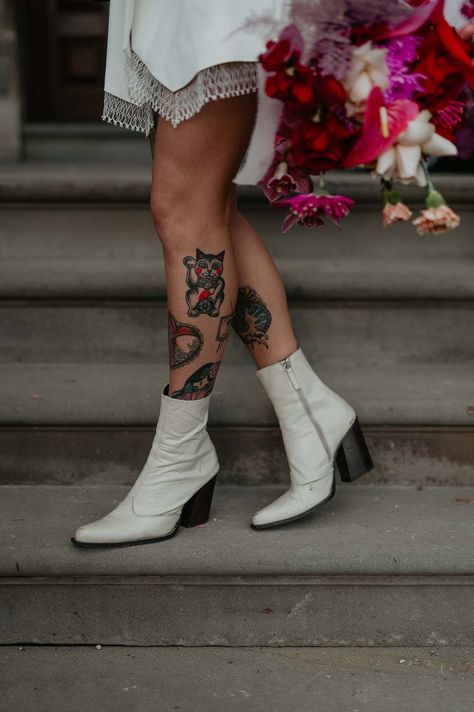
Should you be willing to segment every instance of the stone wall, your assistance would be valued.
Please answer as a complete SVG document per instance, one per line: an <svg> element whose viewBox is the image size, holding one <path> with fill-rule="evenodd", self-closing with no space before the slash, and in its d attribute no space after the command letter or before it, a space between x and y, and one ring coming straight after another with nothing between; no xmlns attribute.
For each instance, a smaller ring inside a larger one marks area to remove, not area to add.
<svg viewBox="0 0 474 712"><path fill-rule="evenodd" d="M14 0L0 0L0 160L16 160L20 158L21 150L21 117L19 83L19 70L17 36L14 8Z"/></svg>

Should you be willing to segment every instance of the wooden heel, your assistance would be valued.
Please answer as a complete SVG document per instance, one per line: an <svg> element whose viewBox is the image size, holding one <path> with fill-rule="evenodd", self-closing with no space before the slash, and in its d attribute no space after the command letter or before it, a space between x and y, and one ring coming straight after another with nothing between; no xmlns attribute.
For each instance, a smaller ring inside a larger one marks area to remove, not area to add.
<svg viewBox="0 0 474 712"><path fill-rule="evenodd" d="M181 516L180 524L185 527L192 527L205 524L209 519L212 501L217 475L216 475L196 492L186 503L183 508Z"/></svg>
<svg viewBox="0 0 474 712"><path fill-rule="evenodd" d="M363 434L357 418L356 418L351 428L345 436L340 445L336 457L336 461L342 481L347 482L353 481L367 472L373 469L373 462L370 454Z"/></svg>

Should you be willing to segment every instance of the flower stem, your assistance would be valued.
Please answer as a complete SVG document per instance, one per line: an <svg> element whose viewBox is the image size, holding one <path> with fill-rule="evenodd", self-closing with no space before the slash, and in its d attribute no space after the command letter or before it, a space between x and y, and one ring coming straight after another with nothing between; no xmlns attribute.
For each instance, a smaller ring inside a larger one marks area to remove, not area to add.
<svg viewBox="0 0 474 712"><path fill-rule="evenodd" d="M423 171L427 181L427 193L425 201L427 208L437 208L447 204L443 196L440 192L436 190L432 181L425 161L422 159L421 163Z"/></svg>
<svg viewBox="0 0 474 712"><path fill-rule="evenodd" d="M329 191L326 188L325 178L325 174L324 173L320 173L318 183L319 183L317 188L313 187L313 192L318 195L329 195Z"/></svg>
<svg viewBox="0 0 474 712"><path fill-rule="evenodd" d="M434 186L425 160L421 158L421 163L422 169L426 179L427 183L428 192L430 192L434 190Z"/></svg>

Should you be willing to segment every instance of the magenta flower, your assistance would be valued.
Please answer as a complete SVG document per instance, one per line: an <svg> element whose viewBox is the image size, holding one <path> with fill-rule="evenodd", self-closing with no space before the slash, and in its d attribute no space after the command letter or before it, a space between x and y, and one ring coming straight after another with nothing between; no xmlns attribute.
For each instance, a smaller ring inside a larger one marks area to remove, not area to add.
<svg viewBox="0 0 474 712"><path fill-rule="evenodd" d="M474 19L474 1L472 0L466 0L463 4L460 10L461 14L469 20Z"/></svg>
<svg viewBox="0 0 474 712"><path fill-rule="evenodd" d="M401 99L412 99L415 92L423 91L422 80L426 78L422 75L411 71L410 66L416 59L418 48L421 42L421 38L413 35L409 35L401 37L397 37L390 40L384 45L386 49L386 62L389 69L390 87L383 92L386 104Z"/></svg>
<svg viewBox="0 0 474 712"><path fill-rule="evenodd" d="M339 195L318 195L311 193L298 195L294 197L281 200L278 204L288 206L290 210L282 225L282 232L286 233L293 225L298 224L308 228L315 226L319 226L324 225L323 217L329 217L339 227L339 220L347 215L355 201L345 196Z"/></svg>
<svg viewBox="0 0 474 712"><path fill-rule="evenodd" d="M290 169L286 161L282 160L277 165L273 164L262 180L263 191L270 202L274 202L280 198L288 195L292 192L306 192L309 188L309 184L308 177L300 171L294 168Z"/></svg>
<svg viewBox="0 0 474 712"><path fill-rule="evenodd" d="M323 195L318 196L320 201L320 207L324 216L329 217L333 223L339 227L339 221L347 215L354 204L354 201L346 196L340 195Z"/></svg>

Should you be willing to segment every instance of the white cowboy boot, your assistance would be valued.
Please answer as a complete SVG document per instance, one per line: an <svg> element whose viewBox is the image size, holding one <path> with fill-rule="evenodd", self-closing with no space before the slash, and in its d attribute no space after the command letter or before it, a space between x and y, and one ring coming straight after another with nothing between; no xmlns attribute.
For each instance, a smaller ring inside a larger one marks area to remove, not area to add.
<svg viewBox="0 0 474 712"><path fill-rule="evenodd" d="M308 514L327 501L334 495L336 462L343 481L351 481L373 468L373 464L353 408L323 383L313 370L300 348L283 360L255 371L273 404L277 415L290 468L290 488L276 500L256 513L252 519L252 528L262 529L290 522Z"/></svg>
<svg viewBox="0 0 474 712"><path fill-rule="evenodd" d="M169 386L165 386L161 395L161 408L152 447L144 468L130 491L114 510L101 519L79 527L71 541L78 546L122 546L160 541L172 537L181 525L191 527L208 521L216 476L219 466L214 446L206 430L210 395L194 400L172 398L166 395Z"/></svg>

